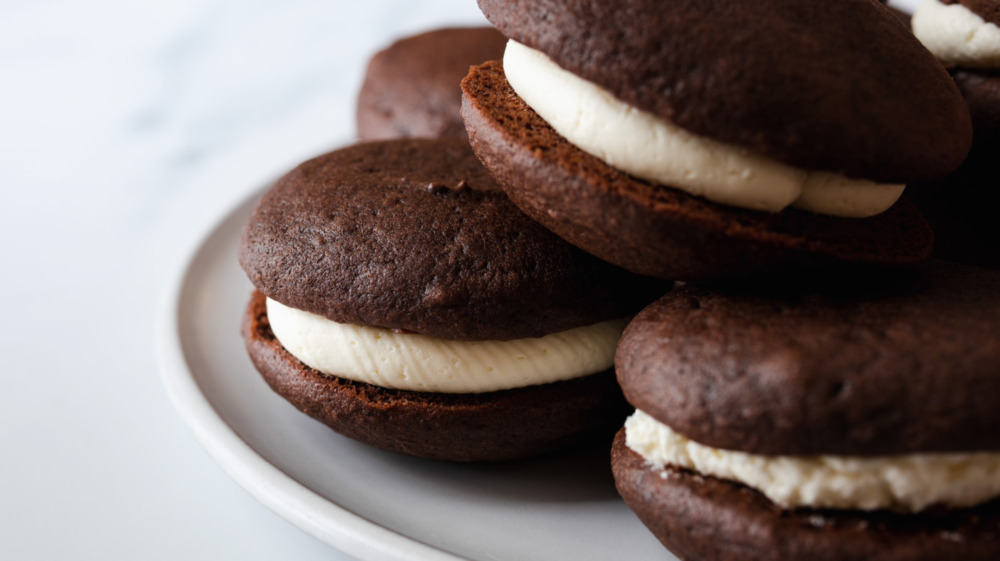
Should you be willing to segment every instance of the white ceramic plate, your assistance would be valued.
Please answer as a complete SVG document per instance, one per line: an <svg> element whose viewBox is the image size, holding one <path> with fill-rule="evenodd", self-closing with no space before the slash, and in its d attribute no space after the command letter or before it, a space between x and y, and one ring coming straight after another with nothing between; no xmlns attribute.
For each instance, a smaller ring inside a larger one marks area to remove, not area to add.
<svg viewBox="0 0 1000 561"><path fill-rule="evenodd" d="M236 260L239 232L257 196L239 204L205 236L177 278L158 336L160 367L172 401L203 446L231 477L268 507L317 538L349 554L364 559L587 560L672 558L625 506L615 493L606 448L496 465L467 465L416 459L382 452L344 438L299 412L268 388L247 359L238 328L251 288Z"/></svg>

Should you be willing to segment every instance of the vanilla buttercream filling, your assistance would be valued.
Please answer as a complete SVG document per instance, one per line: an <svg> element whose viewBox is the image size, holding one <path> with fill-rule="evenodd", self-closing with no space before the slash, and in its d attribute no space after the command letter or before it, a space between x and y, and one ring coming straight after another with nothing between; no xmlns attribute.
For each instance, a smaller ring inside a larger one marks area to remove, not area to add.
<svg viewBox="0 0 1000 561"><path fill-rule="evenodd" d="M925 0L916 9L911 21L911 25L914 35L937 57L947 63L963 67L982 68L1000 68L1000 27L984 20L981 16L959 4L946 5L936 0Z"/></svg>
<svg viewBox="0 0 1000 561"><path fill-rule="evenodd" d="M620 101L608 91L561 68L544 54L511 40L506 47L503 64L507 80L520 98L561 135L578 148L633 176L670 187L723 204L775 213L791 205L814 213L845 217L866 217L878 214L892 206L902 193L905 185L885 184L842 176L831 172L801 170L739 147L694 134L665 120Z"/></svg>
<svg viewBox="0 0 1000 561"><path fill-rule="evenodd" d="M504 341L457 341L410 333L398 333L388 329L338 323L318 315L286 306L268 298L266 304L270 326L276 338L289 353L305 364L323 373L388 388L405 390L450 393L475 393L516 388L576 378L610 369L613 365L615 347L627 320L613 320L534 338L526 338Z"/></svg>
<svg viewBox="0 0 1000 561"><path fill-rule="evenodd" d="M713 448L692 441L638 409L625 423L626 445L644 458L651 467L661 469L666 466L674 466L721 479L737 482L757 490L783 508L826 508L864 510L868 511L886 509L907 512L919 512L934 504L961 509L983 503L1000 495L1000 453L918 454L872 457L818 456L767 456Z"/></svg>

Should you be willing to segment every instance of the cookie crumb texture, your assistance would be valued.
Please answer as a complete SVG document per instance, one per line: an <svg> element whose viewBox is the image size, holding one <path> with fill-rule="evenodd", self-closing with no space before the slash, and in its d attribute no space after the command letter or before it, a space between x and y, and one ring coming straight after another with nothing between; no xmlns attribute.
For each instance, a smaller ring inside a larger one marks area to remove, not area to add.
<svg viewBox="0 0 1000 561"><path fill-rule="evenodd" d="M994 561L1000 557L1000 500L970 509L909 514L801 509L784 512L757 492L743 486L677 469L652 470L641 457L627 447L623 428L616 436L612 449L612 467L617 489L629 507L661 542L681 559L712 561L936 561L948 560Z"/></svg>
<svg viewBox="0 0 1000 561"><path fill-rule="evenodd" d="M274 337L267 320L264 295L255 291L247 308L242 325L243 338L253 364L273 390L302 411L345 436L387 451L432 459L459 461L501 461L533 456L586 440L609 442L631 409L625 402L611 370L578 379L517 389L479 394L446 394L393 390L324 375L306 366L290 355Z"/></svg>

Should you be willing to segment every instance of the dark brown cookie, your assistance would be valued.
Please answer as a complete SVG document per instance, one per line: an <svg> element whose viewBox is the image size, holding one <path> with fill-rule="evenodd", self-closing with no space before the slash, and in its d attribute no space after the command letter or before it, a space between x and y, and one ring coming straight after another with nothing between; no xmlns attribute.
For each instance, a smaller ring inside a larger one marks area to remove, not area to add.
<svg viewBox="0 0 1000 561"><path fill-rule="evenodd" d="M981 17L987 22L1000 25L1000 3L995 0L937 0L944 4L950 5L955 4L960 4Z"/></svg>
<svg viewBox="0 0 1000 561"><path fill-rule="evenodd" d="M377 54L370 60L359 96L356 116L358 137L362 140L377 140L408 137L431 137L450 136L465 137L466 133L459 112L461 102L460 81L467 73L470 66L502 57L506 39L492 27L440 29L401 39Z"/></svg>
<svg viewBox="0 0 1000 561"><path fill-rule="evenodd" d="M619 381L629 402L692 440L713 447L771 455L887 455L926 452L1000 451L1000 278L1000 272L936 261L912 270L879 277L829 278L826 287L760 286L709 290L688 285L674 290L636 316L622 336L615 359Z"/></svg>
<svg viewBox="0 0 1000 561"><path fill-rule="evenodd" d="M254 292L243 320L242 333L252 362L273 390L304 412L348 437L388 451L434 459L461 461L499 461L531 456L589 438L605 438L610 441L612 433L623 421L629 410L618 388L612 371L561 382L480 394L448 394L400 391L325 375L306 366L289 354L274 337L267 320L264 295Z"/></svg>
<svg viewBox="0 0 1000 561"><path fill-rule="evenodd" d="M602 3L579 0L539 0L513 3L502 0L478 0L485 15L505 35L541 51L565 69L607 89L622 101L668 120L696 134L738 145L804 169L829 170L880 181L901 182L939 178L956 168L964 158L972 136L968 113L956 88L939 63L887 9L870 0L773 0L766 2L732 2L728 0L630 0Z"/></svg>
<svg viewBox="0 0 1000 561"><path fill-rule="evenodd" d="M623 428L616 437L612 449L612 466L617 488L627 504L660 541L680 558L705 561L937 561L946 559L986 561L1000 558L1000 500L971 509L904 515L882 512L811 510L782 511L759 493L743 486L677 469L653 470L641 457L626 446Z"/></svg>
<svg viewBox="0 0 1000 561"><path fill-rule="evenodd" d="M665 291L662 283L627 273L573 247L524 215L513 205L478 162L464 139L402 140L354 145L308 161L285 176L262 198L249 219L241 240L240 263L258 290L287 306L316 313L338 322L399 329L457 340L503 340L538 336L629 315Z"/></svg>
<svg viewBox="0 0 1000 561"><path fill-rule="evenodd" d="M519 98L506 82L500 62L475 67L463 83L463 113L474 150L511 198L525 212L572 243L608 261L641 274L685 280L755 273L842 267L846 264L916 264L931 252L933 237L926 223L905 198L884 214L864 219L840 219L788 209L780 213L759 212L716 204L680 191L634 179L569 144Z"/></svg>

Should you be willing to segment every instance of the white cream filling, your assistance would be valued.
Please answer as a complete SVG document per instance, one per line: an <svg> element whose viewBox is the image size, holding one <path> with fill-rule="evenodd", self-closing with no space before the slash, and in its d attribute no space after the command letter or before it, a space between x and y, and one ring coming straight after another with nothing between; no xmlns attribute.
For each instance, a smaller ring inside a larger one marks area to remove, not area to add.
<svg viewBox="0 0 1000 561"><path fill-rule="evenodd" d="M388 388L445 393L475 393L522 387L576 378L612 368L615 348L627 322L623 319L609 321L534 338L499 341L453 341L419 334L397 333L387 329L337 323L318 315L289 307L267 298L267 312L271 329L284 348L303 363L323 373Z"/></svg>
<svg viewBox="0 0 1000 561"><path fill-rule="evenodd" d="M821 214L846 217L866 217L878 214L892 206L902 193L905 185L883 184L861 179L854 179L833 173L798 169L738 147L693 134L665 120L620 101L609 92L561 68L544 54L509 40L504 57L504 70L508 81L519 96L560 134L580 149L633 176L679 189L718 203L750 209L777 212L790 205Z"/></svg>
<svg viewBox="0 0 1000 561"><path fill-rule="evenodd" d="M916 9L911 21L911 26L914 34L935 56L948 63L964 67L987 68L1000 68L1000 26L986 22L982 17L960 4L947 5L935 0L925 0Z"/></svg>
<svg viewBox="0 0 1000 561"><path fill-rule="evenodd" d="M657 469L670 465L692 470L698 473L741 483L759 491L775 503L785 508L803 507L868 510L888 509L916 513L934 504L958 508L980 504L1000 495L1000 453L922 454L874 457L808 456L765 456L713 448L693 442L641 411L637 411L626 422L626 445Z"/></svg>

